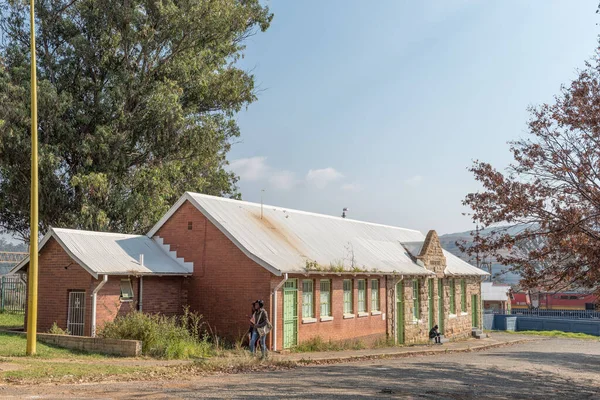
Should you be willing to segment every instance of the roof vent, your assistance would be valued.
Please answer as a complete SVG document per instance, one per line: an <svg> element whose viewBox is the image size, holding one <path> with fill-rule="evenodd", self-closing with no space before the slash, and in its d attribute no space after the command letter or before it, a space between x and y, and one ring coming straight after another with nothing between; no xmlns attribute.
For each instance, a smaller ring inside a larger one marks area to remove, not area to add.
<svg viewBox="0 0 600 400"><path fill-rule="evenodd" d="M141 254L139 256L139 262L140 266L142 266L143 268L144 264L144 256L145 255Z"/></svg>
<svg viewBox="0 0 600 400"><path fill-rule="evenodd" d="M350 211L349 210L349 209L345 207L344 209L343 207L342 218L346 218L346 212Z"/></svg>

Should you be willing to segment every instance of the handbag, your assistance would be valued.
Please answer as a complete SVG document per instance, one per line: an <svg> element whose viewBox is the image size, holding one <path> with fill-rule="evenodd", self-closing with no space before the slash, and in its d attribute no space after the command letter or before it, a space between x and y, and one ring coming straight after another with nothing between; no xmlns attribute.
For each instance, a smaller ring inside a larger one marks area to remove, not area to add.
<svg viewBox="0 0 600 400"><path fill-rule="evenodd" d="M266 335L272 330L272 326L269 320L267 318L267 322L265 326L257 328L257 332L258 332L260 337L262 337ZM259 319L260 321L260 318Z"/></svg>

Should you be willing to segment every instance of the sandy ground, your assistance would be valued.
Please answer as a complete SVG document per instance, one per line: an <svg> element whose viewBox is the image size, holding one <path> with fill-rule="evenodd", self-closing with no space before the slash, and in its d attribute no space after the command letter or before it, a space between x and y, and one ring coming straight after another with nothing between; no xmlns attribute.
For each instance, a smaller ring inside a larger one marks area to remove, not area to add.
<svg viewBox="0 0 600 400"><path fill-rule="evenodd" d="M299 368L277 372L199 377L187 380L160 382L133 382L69 385L17 386L0 386L0 399L22 398L27 399L148 399L253 398L271 399L288 398L332 398L473 399L600 399L600 341L561 339L549 339L525 343L481 352L433 355L408 358L347 363Z"/></svg>

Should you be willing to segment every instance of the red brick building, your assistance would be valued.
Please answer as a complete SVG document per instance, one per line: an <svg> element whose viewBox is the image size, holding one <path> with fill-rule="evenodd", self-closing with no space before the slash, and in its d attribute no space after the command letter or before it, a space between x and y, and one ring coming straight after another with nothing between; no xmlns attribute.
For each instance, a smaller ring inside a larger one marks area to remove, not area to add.
<svg viewBox="0 0 600 400"><path fill-rule="evenodd" d="M436 323L449 338L468 336L481 319L481 277L488 274L443 251L434 230L425 236L418 231L186 192L146 236L124 235L53 229L43 240L40 247L40 300L38 328L46 331L54 321L65 329L71 321L73 292L83 293L86 303L78 308L84 319L83 335L92 334L94 324L100 326L120 313L139 307L145 312L179 313L185 304L202 314L214 334L234 340L239 339L247 332L251 302L260 298L264 301L274 327L269 339L273 349L287 348L314 337L335 340L357 339L369 341L390 337L399 342L426 342L428 330ZM29 260L25 260L14 269L23 271ZM96 296L95 318L92 303Z"/></svg>

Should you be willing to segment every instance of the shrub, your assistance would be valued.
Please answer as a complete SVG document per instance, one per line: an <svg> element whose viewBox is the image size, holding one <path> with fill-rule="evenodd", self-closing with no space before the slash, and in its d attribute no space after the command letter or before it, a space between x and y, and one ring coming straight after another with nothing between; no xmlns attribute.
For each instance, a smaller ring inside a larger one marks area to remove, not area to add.
<svg viewBox="0 0 600 400"><path fill-rule="evenodd" d="M69 335L69 332L59 327L55 321L48 331L49 334L62 335Z"/></svg>
<svg viewBox="0 0 600 400"><path fill-rule="evenodd" d="M195 313L190 313L186 307L183 315L170 317L158 314L151 315L136 311L130 313L124 316L117 317L114 321L106 323L98 333L100 337L119 339L138 340L142 341L142 354L150 356L171 359L181 359L205 357L211 354L211 345L202 331L201 316Z"/></svg>

